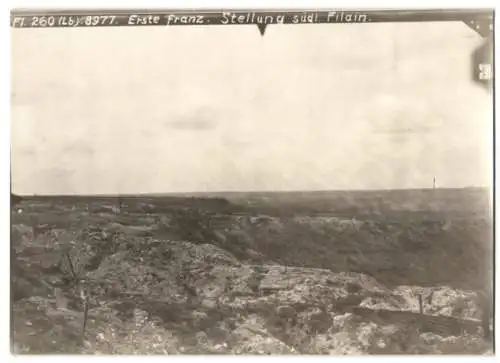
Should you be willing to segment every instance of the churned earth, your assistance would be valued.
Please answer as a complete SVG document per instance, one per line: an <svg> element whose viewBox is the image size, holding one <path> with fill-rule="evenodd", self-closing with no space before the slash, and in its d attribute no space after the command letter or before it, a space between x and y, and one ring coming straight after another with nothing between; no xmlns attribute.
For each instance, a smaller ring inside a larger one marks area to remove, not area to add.
<svg viewBox="0 0 500 363"><path fill-rule="evenodd" d="M323 196L316 203L300 201L302 207L290 204L300 199L295 196L285 200L243 196L220 198L131 198L118 201L112 198L26 198L12 209L12 247L12 348L14 353L155 354L319 354L342 355L379 354L492 354L490 299L492 241L488 214L477 207L479 196L457 193L441 197L442 205L453 206L453 212L434 204L431 213L425 213L426 203L415 203L400 212L393 207L403 204L398 201L369 215L359 212L373 207L375 197L358 196L356 200L335 196L325 208ZM314 206L315 211L305 210L307 205Z"/></svg>

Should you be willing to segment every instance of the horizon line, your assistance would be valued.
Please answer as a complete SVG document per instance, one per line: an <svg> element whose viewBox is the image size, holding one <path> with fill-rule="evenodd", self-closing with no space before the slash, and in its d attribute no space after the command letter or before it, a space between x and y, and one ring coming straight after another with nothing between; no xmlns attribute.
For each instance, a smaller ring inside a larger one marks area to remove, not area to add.
<svg viewBox="0 0 500 363"><path fill-rule="evenodd" d="M439 187L405 188L371 189L324 189L302 190L298 189L282 190L237 190L201 191L191 191L169 192L123 193L84 193L76 194L62 193L58 194L54 193L28 194L23 194L11 192L12 195L16 195L22 197L107 197L121 197L148 196L165 196L188 195L228 194L261 193L273 193L277 194L282 193L314 193L337 192L379 192L402 191L412 191L423 190L427 191L444 190L484 189L489 189L492 187L486 186L468 186L464 187Z"/></svg>

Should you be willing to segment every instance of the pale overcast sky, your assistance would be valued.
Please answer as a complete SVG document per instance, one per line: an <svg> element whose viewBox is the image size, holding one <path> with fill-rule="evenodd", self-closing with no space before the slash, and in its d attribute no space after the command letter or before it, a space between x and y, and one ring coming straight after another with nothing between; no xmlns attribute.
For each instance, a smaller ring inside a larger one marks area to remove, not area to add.
<svg viewBox="0 0 500 363"><path fill-rule="evenodd" d="M471 54L483 40L464 23L438 23L292 25L270 26L262 38L256 26L79 28L71 29L13 29L12 173L13 191L20 194L139 193L239 190L375 189L432 187L433 175L441 187L459 187L489 184L492 122L491 105L487 92L471 81Z"/></svg>

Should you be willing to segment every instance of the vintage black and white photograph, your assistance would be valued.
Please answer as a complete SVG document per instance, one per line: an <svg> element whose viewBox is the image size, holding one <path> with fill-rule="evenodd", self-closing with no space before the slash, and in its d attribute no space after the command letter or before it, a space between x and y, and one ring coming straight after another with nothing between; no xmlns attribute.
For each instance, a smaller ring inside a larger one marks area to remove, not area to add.
<svg viewBox="0 0 500 363"><path fill-rule="evenodd" d="M203 355L410 355L494 355L493 82L493 10L251 10L22 10L11 11L11 337L11 354Z"/></svg>

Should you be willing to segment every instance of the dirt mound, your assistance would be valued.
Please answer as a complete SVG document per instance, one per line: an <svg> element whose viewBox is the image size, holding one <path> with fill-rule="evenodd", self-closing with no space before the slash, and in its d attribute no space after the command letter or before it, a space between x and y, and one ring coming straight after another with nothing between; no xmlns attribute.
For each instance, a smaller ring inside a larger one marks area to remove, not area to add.
<svg viewBox="0 0 500 363"><path fill-rule="evenodd" d="M271 265L245 265L226 252L212 245L198 245L181 241L165 241L143 238L134 242L115 239L115 252L104 257L97 268L84 274L90 293L86 333L81 333L84 313L76 302L75 294L66 289L67 302L63 304L50 294L36 300L22 299L16 303L17 323L15 337L29 337L17 339L17 351L41 352L45 350L67 352L166 354L187 353L288 354L305 353L340 354L405 353L424 350L425 317L415 314L407 317L395 315L411 307L408 287L389 290L372 277L357 273L335 273L327 270ZM439 349L461 329L467 331L468 341L478 352L486 346L480 338L479 323L473 320L464 321L451 317L452 322L439 323L444 327L436 333L433 327L437 322L426 323L434 335L434 349ZM380 306L366 307L368 299L377 300L383 305L400 304L399 310L380 310ZM446 289L447 302L451 305L456 302L451 297L465 294ZM57 333L48 336L47 330L53 326L58 327ZM401 333L412 334L413 338L401 339ZM436 296L445 296L445 290L435 291ZM41 338L37 342L30 340L34 333ZM442 297L436 300L438 305L446 300ZM63 350L59 344L69 339ZM137 318L142 310L143 318ZM23 324L28 319L31 325Z"/></svg>
<svg viewBox="0 0 500 363"><path fill-rule="evenodd" d="M477 279L486 275L489 266L481 266L481 256L490 250L481 239L488 224L481 220L456 222L388 221L325 216L310 217L224 214L193 208L163 205L166 212L160 214L152 201L147 215L133 210L115 211L70 210L67 205L51 206L46 201L13 218L12 236L15 345L16 352L45 353L63 353L173 354L183 353L326 354L455 353L491 354L491 342L484 338L486 309L484 282ZM48 230L37 230L40 225L48 225ZM35 213L44 208L51 213Z"/></svg>

